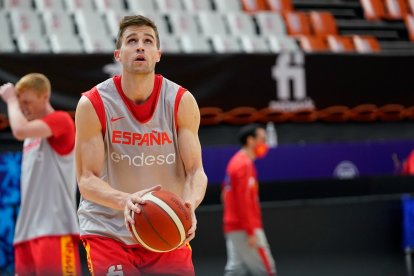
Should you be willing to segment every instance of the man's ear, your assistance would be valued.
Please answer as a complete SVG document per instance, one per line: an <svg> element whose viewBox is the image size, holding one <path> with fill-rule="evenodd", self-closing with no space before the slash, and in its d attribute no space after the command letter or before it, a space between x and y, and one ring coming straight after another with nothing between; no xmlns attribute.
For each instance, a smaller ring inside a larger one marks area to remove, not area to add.
<svg viewBox="0 0 414 276"><path fill-rule="evenodd" d="M116 49L114 52L114 59L119 62L120 60L120 53L119 49Z"/></svg>
<svg viewBox="0 0 414 276"><path fill-rule="evenodd" d="M162 54L161 50L159 48L158 51L158 57L156 61L157 62L159 62L161 58Z"/></svg>

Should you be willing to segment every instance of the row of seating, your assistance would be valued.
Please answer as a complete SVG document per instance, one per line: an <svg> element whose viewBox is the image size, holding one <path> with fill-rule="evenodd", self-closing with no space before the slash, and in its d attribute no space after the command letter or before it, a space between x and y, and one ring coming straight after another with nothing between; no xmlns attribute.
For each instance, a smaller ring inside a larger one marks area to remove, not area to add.
<svg viewBox="0 0 414 276"><path fill-rule="evenodd" d="M224 0L135 0L115 0L111 1L105 0L33 0L8 0L2 0L0 3L0 8L11 10L15 9L26 10L35 9L39 11L50 10L68 10L72 12L79 10L85 10L89 11L96 10L103 12L108 10L123 11L128 10L134 12L148 11L153 12L157 11L162 12L181 11L186 10L190 12L209 11L214 10L224 12L245 10L246 11L269 10L280 12L280 11L293 10L291 0Z"/></svg>
<svg viewBox="0 0 414 276"><path fill-rule="evenodd" d="M388 122L406 120L414 120L414 106L410 107L405 107L398 104L390 104L379 107L372 104L363 104L352 108L346 106L338 105L319 110L312 110L308 109L296 111L282 111L266 108L259 110L252 107L237 107L226 112L217 107L204 107L200 108L201 121L201 125L215 125L225 123L239 125L257 122L265 123L270 121L277 123L291 122L302 123L318 121L335 123L351 121L360 122L370 122L379 120ZM0 112L0 131L10 126L6 115ZM76 112L72 111L67 112L74 118Z"/></svg>
<svg viewBox="0 0 414 276"><path fill-rule="evenodd" d="M302 123L318 121L335 123L351 121L358 122L372 122L378 120L390 122L394 121L409 120L414 120L414 106L407 107L397 104L390 104L379 107L373 104L362 104L352 108L340 105L336 106L332 106L321 110L306 109L295 111L286 111L276 110L269 108L265 108L258 110L252 107L238 107L225 112L221 108L215 107L204 107L200 108L201 120L201 125L214 125L224 123L240 125L256 122L264 123L271 121L277 123L291 122Z"/></svg>
<svg viewBox="0 0 414 276"><path fill-rule="evenodd" d="M364 10L364 15L366 19L371 21L388 20L403 20L405 23L408 32L408 36L411 41L414 41L414 0L361 0L361 3Z"/></svg>

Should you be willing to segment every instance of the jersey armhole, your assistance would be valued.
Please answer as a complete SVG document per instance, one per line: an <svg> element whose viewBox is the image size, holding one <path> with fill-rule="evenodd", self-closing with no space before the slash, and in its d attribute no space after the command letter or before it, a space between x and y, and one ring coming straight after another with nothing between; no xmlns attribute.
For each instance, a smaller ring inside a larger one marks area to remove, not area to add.
<svg viewBox="0 0 414 276"><path fill-rule="evenodd" d="M92 104L99 119L101 126L102 132L102 136L105 137L106 127L106 119L104 105L101 97L96 87L94 87L94 88L82 94L88 98Z"/></svg>
<svg viewBox="0 0 414 276"><path fill-rule="evenodd" d="M187 89L184 88L180 86L176 95L174 106L174 122L176 130L178 130L178 125L177 120L179 104L180 104L181 100L182 97L187 90Z"/></svg>

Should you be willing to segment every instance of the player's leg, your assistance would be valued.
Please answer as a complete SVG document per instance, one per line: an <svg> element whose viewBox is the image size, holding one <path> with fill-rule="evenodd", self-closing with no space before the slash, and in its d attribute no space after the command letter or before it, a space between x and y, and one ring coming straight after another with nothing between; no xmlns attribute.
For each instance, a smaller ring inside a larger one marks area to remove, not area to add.
<svg viewBox="0 0 414 276"><path fill-rule="evenodd" d="M237 231L229 233L225 234L226 243L227 257L227 261L224 274L226 276L232 276L245 275L247 274L247 270L243 260L244 259L243 254L248 250L247 243L247 239L246 234L242 231Z"/></svg>
<svg viewBox="0 0 414 276"><path fill-rule="evenodd" d="M88 267L91 275L120 276L137 275L141 275L141 274L134 262L133 250L121 243L109 238L103 237L82 237L82 241L86 251Z"/></svg>
<svg viewBox="0 0 414 276"><path fill-rule="evenodd" d="M81 275L81 267L78 249L79 238L77 236L69 235L65 235L63 236L58 236L39 238L32 241L32 252L34 252L34 260L36 268L36 275Z"/></svg>
<svg viewBox="0 0 414 276"><path fill-rule="evenodd" d="M31 251L29 242L24 242L18 244L14 246L15 264L15 274L24 276L29 275L34 275L35 271L32 252Z"/></svg>
<svg viewBox="0 0 414 276"><path fill-rule="evenodd" d="M263 229L258 229L254 232L257 238L258 248L254 249L249 248L248 253L244 255L244 261L249 271L253 275L276 275L276 271L275 264L273 257L271 253L270 248L265 235Z"/></svg>
<svg viewBox="0 0 414 276"><path fill-rule="evenodd" d="M138 252L134 255L139 256L139 261L137 257L137 260L139 266L144 274L166 275L195 276L194 268L192 260L192 250L190 245L186 245L174 250L169 252L161 253L152 252L145 249L141 247L135 250Z"/></svg>

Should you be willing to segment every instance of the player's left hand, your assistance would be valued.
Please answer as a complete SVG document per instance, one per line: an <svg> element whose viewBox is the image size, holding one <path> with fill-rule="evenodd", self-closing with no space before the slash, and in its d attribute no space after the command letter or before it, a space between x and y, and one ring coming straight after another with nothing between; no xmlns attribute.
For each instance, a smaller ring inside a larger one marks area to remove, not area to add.
<svg viewBox="0 0 414 276"><path fill-rule="evenodd" d="M0 96L3 100L3 101L7 103L9 100L17 98L16 97L16 95L14 85L11 83L7 83L1 86L0 87Z"/></svg>
<svg viewBox="0 0 414 276"><path fill-rule="evenodd" d="M187 233L187 237L183 244L185 245L186 244L190 242L195 236L195 232L197 228L197 220L196 218L194 205L190 202L186 201L188 202L185 202L185 206L188 208L190 208L192 219L192 225L188 231Z"/></svg>

